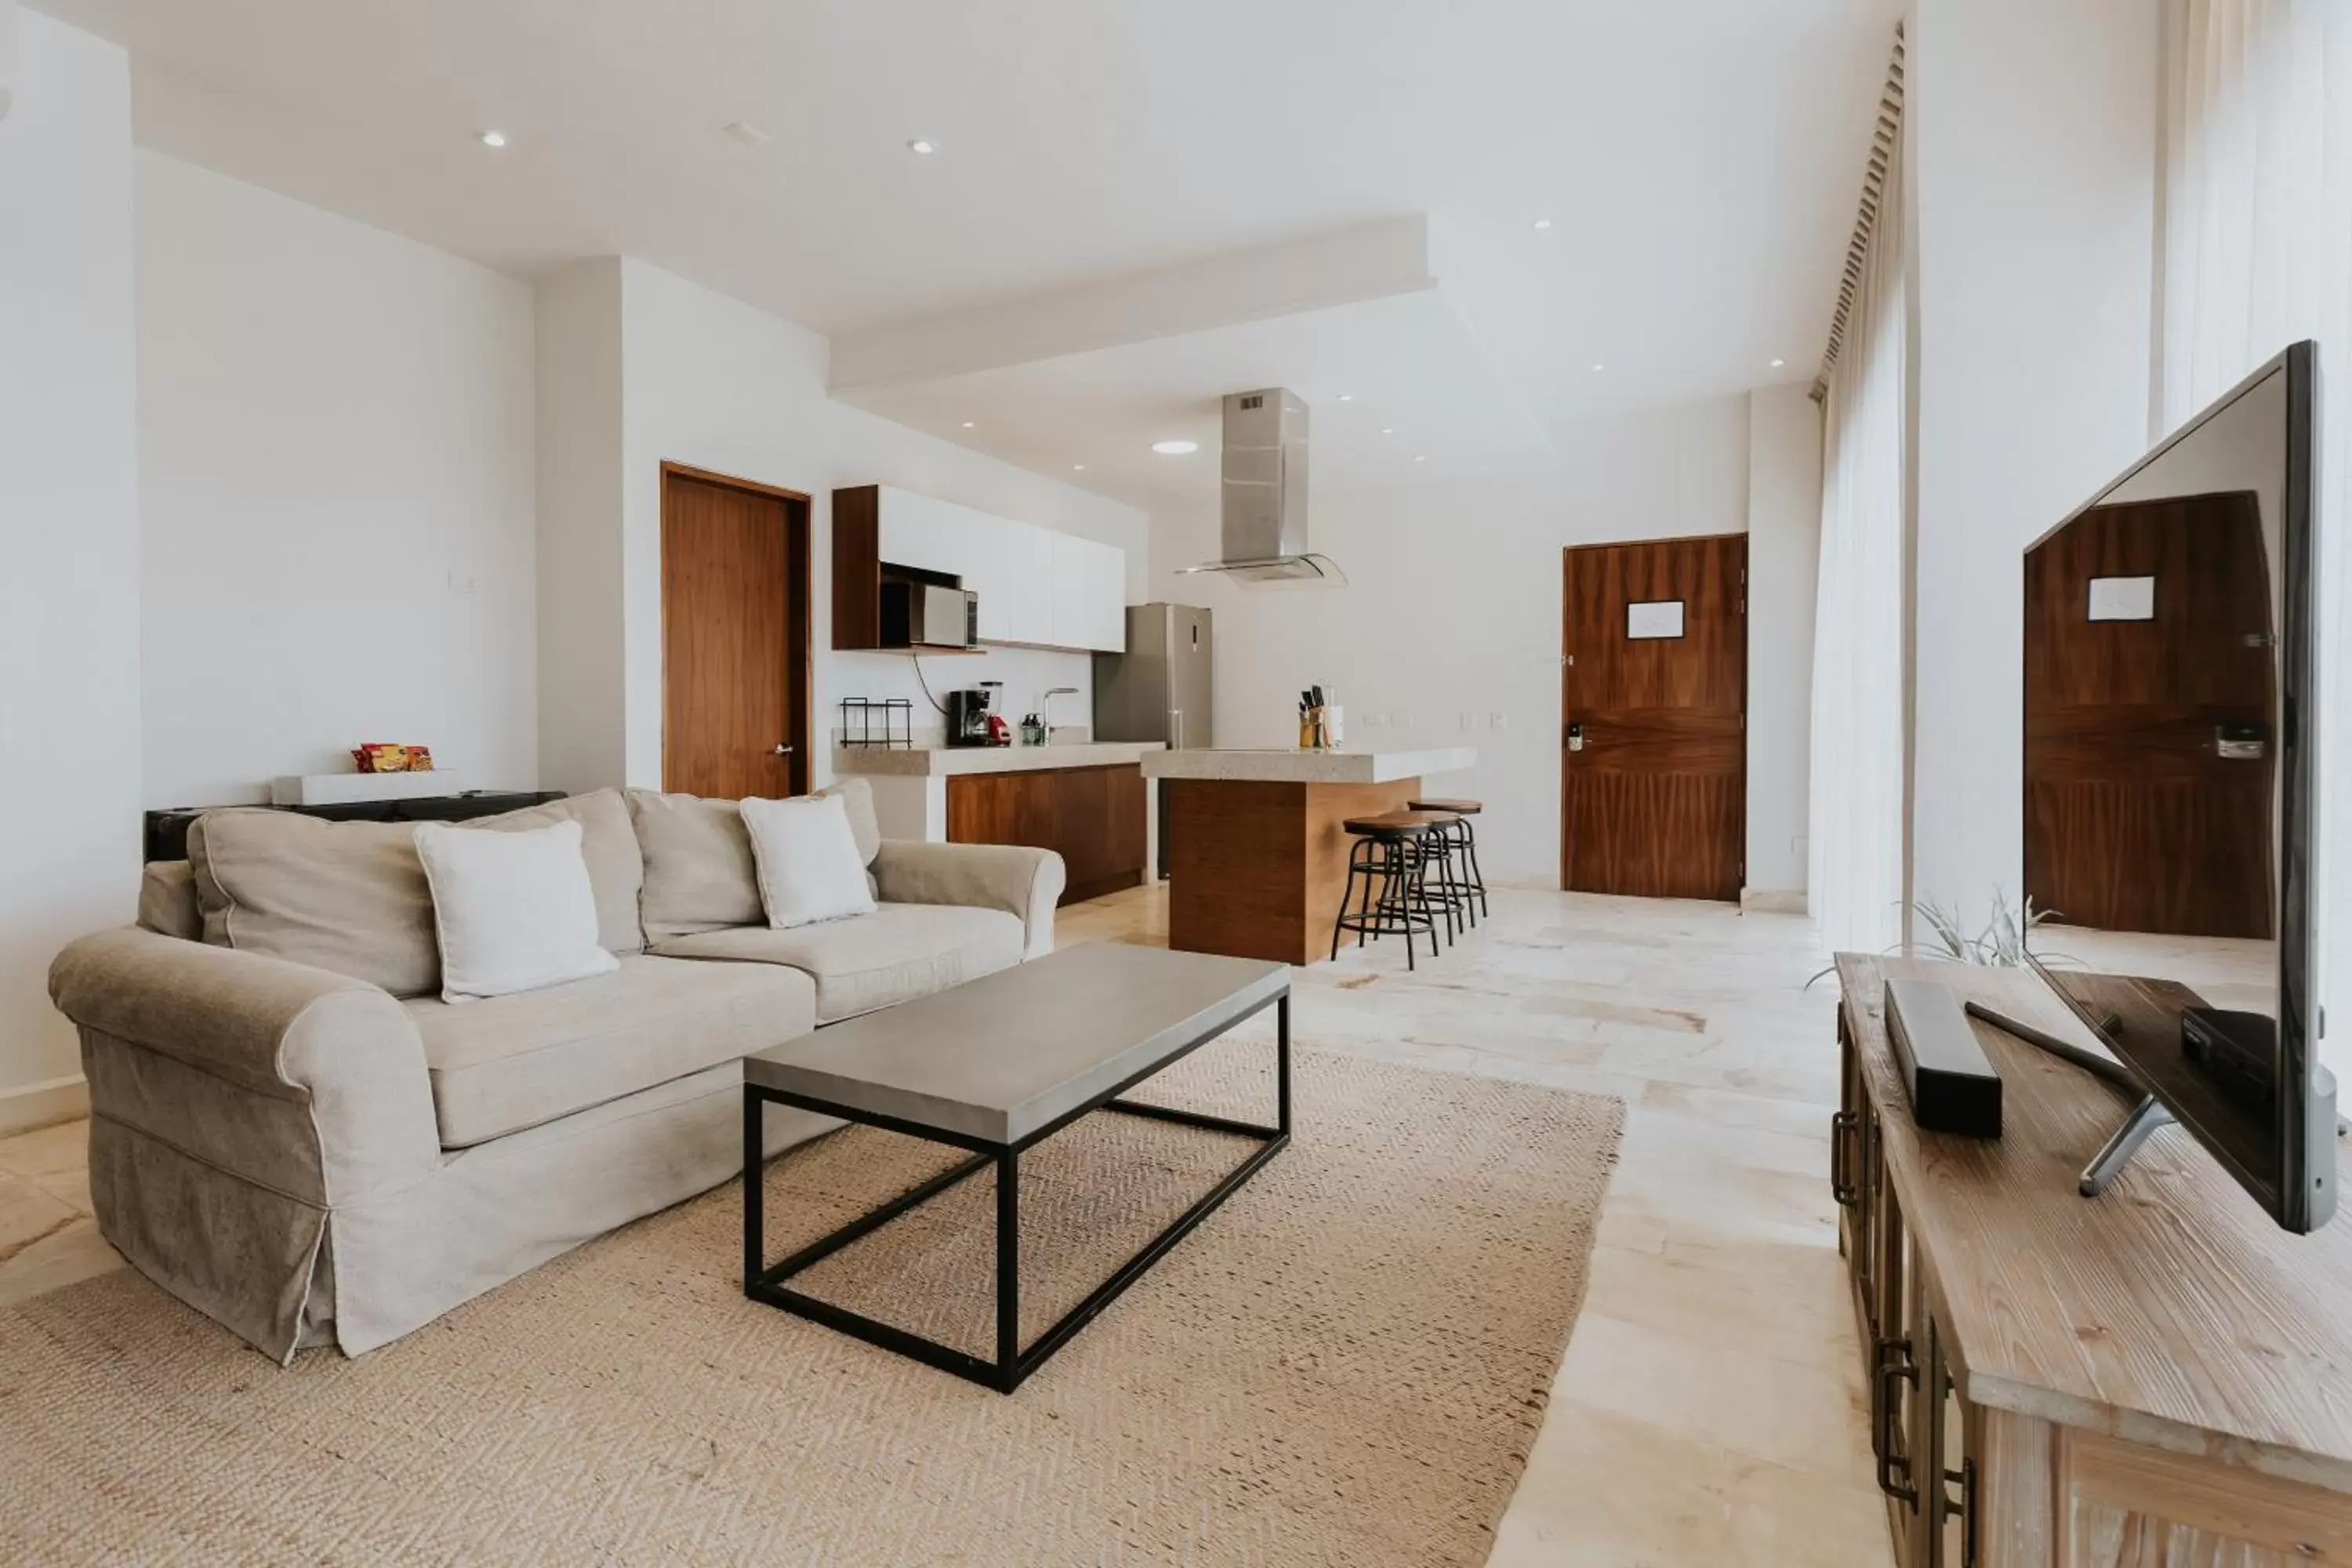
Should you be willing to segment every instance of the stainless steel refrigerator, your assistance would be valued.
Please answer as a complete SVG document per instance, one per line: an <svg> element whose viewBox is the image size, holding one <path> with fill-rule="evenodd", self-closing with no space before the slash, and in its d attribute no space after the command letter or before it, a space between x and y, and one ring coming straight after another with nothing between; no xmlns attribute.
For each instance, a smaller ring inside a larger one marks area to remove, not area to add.
<svg viewBox="0 0 2352 1568"><path fill-rule="evenodd" d="M1213 747L1213 614L1206 608L1154 602L1127 608L1126 653L1094 655L1094 736L1104 741L1159 741L1174 749ZM1169 848L1163 781L1158 858L1160 876L1168 872Z"/></svg>

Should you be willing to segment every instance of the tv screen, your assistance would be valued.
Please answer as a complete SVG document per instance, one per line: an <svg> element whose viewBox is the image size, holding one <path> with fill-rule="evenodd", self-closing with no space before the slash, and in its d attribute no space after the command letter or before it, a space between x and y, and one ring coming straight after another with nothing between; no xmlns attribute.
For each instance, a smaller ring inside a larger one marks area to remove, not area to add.
<svg viewBox="0 0 2352 1568"><path fill-rule="evenodd" d="M2255 373L2030 547L2024 555L2024 892L2046 921L2030 932L2030 962L2133 1076L2287 1230L2317 1229L2334 1212L2334 1082L2317 1064L2311 907L2314 793L2313 424L2315 351L2300 342Z"/></svg>

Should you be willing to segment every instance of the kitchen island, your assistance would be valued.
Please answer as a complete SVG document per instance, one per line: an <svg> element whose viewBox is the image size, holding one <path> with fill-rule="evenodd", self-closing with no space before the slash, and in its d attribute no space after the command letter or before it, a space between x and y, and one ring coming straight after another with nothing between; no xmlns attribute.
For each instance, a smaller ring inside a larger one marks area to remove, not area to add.
<svg viewBox="0 0 2352 1568"><path fill-rule="evenodd" d="M1146 882L1154 846L1154 815L1137 763L1161 749L1160 742L1059 742L1039 746L987 747L835 748L833 773L868 778L883 837L933 842L1016 844L1055 850L1066 861L1065 904Z"/></svg>
<svg viewBox="0 0 2352 1568"><path fill-rule="evenodd" d="M1462 772L1475 766L1477 753L1469 747L1407 751L1195 750L1149 753L1139 762L1144 778L1169 781L1161 830L1170 843L1169 938L1171 948L1306 964L1327 957L1344 886L1350 840L1342 825L1349 818L1402 808L1423 793L1424 776Z"/></svg>

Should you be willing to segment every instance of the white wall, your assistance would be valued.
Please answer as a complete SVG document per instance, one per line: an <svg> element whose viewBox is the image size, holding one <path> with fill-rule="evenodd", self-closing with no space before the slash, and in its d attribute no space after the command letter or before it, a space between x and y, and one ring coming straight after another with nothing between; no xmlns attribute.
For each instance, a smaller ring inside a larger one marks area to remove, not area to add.
<svg viewBox="0 0 2352 1568"><path fill-rule="evenodd" d="M46 966L65 940L128 918L139 876L140 681L139 556L133 325L132 171L128 61L121 49L31 12L18 17L16 98L0 127L0 748L5 809L0 811L0 1125L69 1110L79 1059L71 1030L47 1001Z"/></svg>
<svg viewBox="0 0 2352 1568"><path fill-rule="evenodd" d="M145 567L145 798L157 805L263 799L273 774L349 771L348 749L361 741L422 742L467 786L532 788L537 784L532 302L529 286L439 251L151 152L136 157L141 513Z"/></svg>
<svg viewBox="0 0 2352 1568"><path fill-rule="evenodd" d="M593 663L575 699L544 704L541 727L550 755L583 760L550 782L567 788L614 782L657 786L661 773L660 464L670 460L811 495L820 781L829 776L828 732L843 696L908 696L917 703L919 730L937 728L907 657L830 650L830 495L835 487L881 482L1120 546L1129 552L1129 598L1140 599L1150 537L1139 510L994 460L833 401L827 395L825 341L802 328L632 258L588 265L612 268L614 302L550 300L542 285L542 330L561 313L566 334L617 336L617 344L542 345L543 370L613 355L620 365L619 670ZM976 657L926 660L934 690L987 678L1005 682L1004 704L1017 718L1050 686L1076 686L1081 693L1056 705L1056 717L1077 721L1091 712L1091 659L1085 655L999 648ZM545 481L572 514L563 536L592 554L604 550L604 520L572 478L548 473ZM542 584L541 616L571 617L575 595L601 604L601 568L581 567L571 587L550 576ZM597 737L617 717L623 731L619 773L608 772ZM602 654L585 637L574 640L593 661ZM597 286L575 279L560 274L584 296Z"/></svg>
<svg viewBox="0 0 2352 1568"><path fill-rule="evenodd" d="M620 261L608 257L581 262L542 279L536 289L538 531L538 725L541 779L545 787L579 792L619 781L625 773L626 744L623 702L625 654L622 612L623 419Z"/></svg>
<svg viewBox="0 0 2352 1568"><path fill-rule="evenodd" d="M1808 873L1807 830L1812 653L1822 503L1822 411L1803 384L1758 389L1748 398L1748 662L1747 760L1747 888L1779 907L1801 910Z"/></svg>
<svg viewBox="0 0 2352 1568"><path fill-rule="evenodd" d="M1309 507L1312 544L1348 574L1347 588L1257 593L1219 579L1174 574L1218 552L1214 514L1154 516L1151 598L1209 605L1215 615L1215 743L1229 747L1294 745L1297 691L1318 681L1347 709L1349 746L1475 745L1480 759L1474 772L1431 781L1433 788L1481 798L1481 859L1490 879L1557 887L1559 858L1559 746L1562 550L1572 543L1742 532L1749 524L1750 399L1742 395L1582 426L1563 442L1555 473L1481 483L1424 483L1363 491L1318 486ZM1751 667L1750 689L1784 681L1805 690L1811 664L1790 638L1768 638L1751 652L1786 665ZM1771 445L1774 485L1794 486L1803 460L1778 452L1780 442L1819 442L1792 419L1769 416L1756 434ZM1759 829L1782 841L1804 831L1802 789L1780 798L1785 819ZM1775 489L1770 512L1818 505L1818 474L1810 499ZM1809 543L1793 569L1810 580L1813 565Z"/></svg>
<svg viewBox="0 0 2352 1568"><path fill-rule="evenodd" d="M1920 0L1909 37L1906 134L1911 159L1917 437L1913 870L1915 896L1957 907L1976 921L1997 889L2016 899L2021 873L2021 549L2146 449L2148 430L2160 7L2117 0Z"/></svg>

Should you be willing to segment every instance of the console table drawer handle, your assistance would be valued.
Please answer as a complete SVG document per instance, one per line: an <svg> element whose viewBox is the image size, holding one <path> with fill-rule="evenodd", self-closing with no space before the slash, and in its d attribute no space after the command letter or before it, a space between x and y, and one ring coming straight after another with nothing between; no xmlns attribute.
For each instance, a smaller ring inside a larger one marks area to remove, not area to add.
<svg viewBox="0 0 2352 1568"><path fill-rule="evenodd" d="M1918 1368L1911 1360L1911 1342L1907 1339L1882 1338L1874 1346L1872 1387L1872 1434L1878 1487L1885 1494L1917 1510L1920 1501L1918 1488L1908 1483L1911 1468L1910 1459L1894 1452L1894 1418L1900 1407L1892 1385L1897 1379L1917 1386Z"/></svg>
<svg viewBox="0 0 2352 1568"><path fill-rule="evenodd" d="M1841 1110L1832 1117L1832 1174L1833 1197L1842 1207L1853 1208L1860 1204L1861 1189L1853 1171L1853 1157L1850 1152L1851 1141L1860 1129L1859 1112Z"/></svg>

